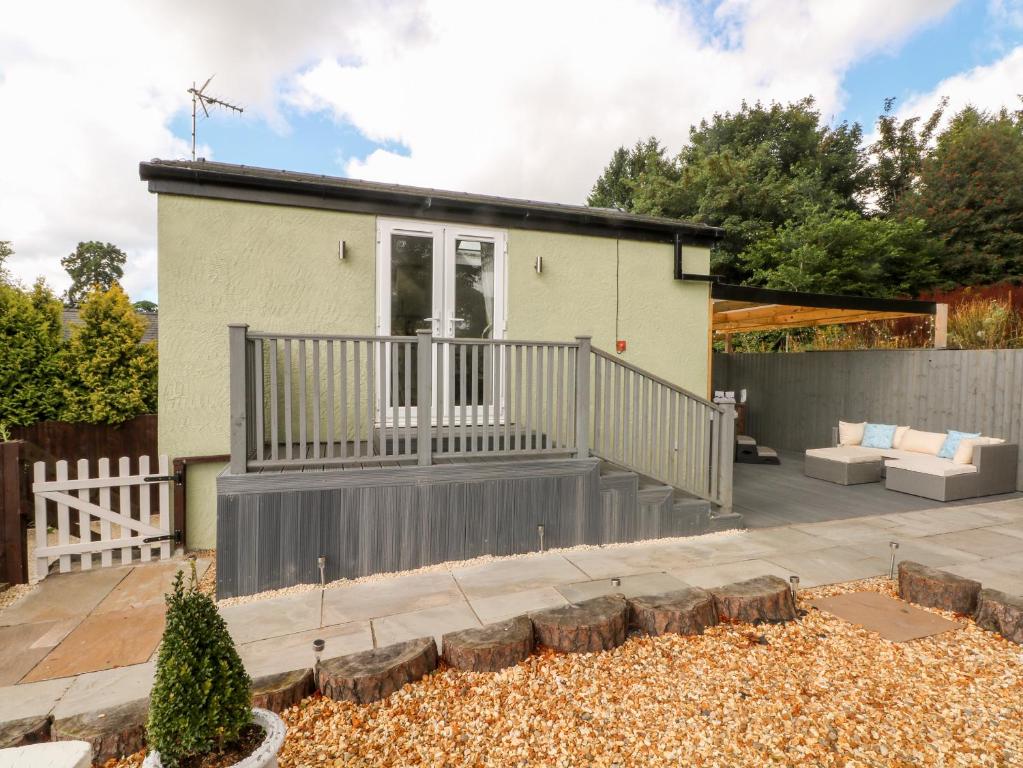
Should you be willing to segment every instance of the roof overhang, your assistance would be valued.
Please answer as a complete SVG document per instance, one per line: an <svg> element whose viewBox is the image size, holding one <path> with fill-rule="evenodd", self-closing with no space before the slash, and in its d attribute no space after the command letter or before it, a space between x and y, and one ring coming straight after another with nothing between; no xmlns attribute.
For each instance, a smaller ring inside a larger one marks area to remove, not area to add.
<svg viewBox="0 0 1023 768"><path fill-rule="evenodd" d="M855 323L927 315L933 316L943 314L945 305L927 301L818 294L732 285L714 282L711 289L712 311L712 330L718 334Z"/></svg>
<svg viewBox="0 0 1023 768"><path fill-rule="evenodd" d="M556 232L708 247L721 239L725 231L708 225L592 207L549 203L431 189L204 161L154 161L139 163L140 178L148 183L149 192L239 201L316 208L408 218Z"/></svg>

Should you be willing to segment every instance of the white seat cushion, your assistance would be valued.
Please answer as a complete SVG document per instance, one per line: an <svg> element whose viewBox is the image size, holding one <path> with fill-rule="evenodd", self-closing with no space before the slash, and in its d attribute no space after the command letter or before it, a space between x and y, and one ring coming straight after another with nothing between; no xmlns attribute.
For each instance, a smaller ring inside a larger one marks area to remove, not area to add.
<svg viewBox="0 0 1023 768"><path fill-rule="evenodd" d="M912 451L924 454L936 455L944 444L947 435L944 433L927 432L911 429L904 434L898 449Z"/></svg>
<svg viewBox="0 0 1023 768"><path fill-rule="evenodd" d="M977 472L976 466L969 464L955 464L951 460L930 456L921 455L916 458L891 460L885 462L887 469L900 469L934 476L945 477L964 474L969 474Z"/></svg>
<svg viewBox="0 0 1023 768"><path fill-rule="evenodd" d="M1005 443L1004 439L982 436L977 438L968 438L961 441L952 458L952 461L957 464L973 464L973 459L975 446L982 445L995 445Z"/></svg>
<svg viewBox="0 0 1023 768"><path fill-rule="evenodd" d="M807 449L805 453L809 456L842 463L861 463L878 462L884 458L882 452L878 449L863 448L859 446L840 446L827 448Z"/></svg>
<svg viewBox="0 0 1023 768"><path fill-rule="evenodd" d="M866 426L866 422L854 423L839 421L839 446L857 446L862 442L864 431Z"/></svg>

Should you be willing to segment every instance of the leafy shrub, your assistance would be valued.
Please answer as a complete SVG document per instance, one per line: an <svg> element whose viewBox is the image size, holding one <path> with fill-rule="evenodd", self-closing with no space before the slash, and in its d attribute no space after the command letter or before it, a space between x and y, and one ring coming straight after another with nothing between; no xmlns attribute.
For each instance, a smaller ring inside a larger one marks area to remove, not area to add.
<svg viewBox="0 0 1023 768"><path fill-rule="evenodd" d="M63 356L65 406L62 415L63 420L71 422L118 424L144 413L155 413L157 400L157 355L154 343L140 344L146 328L144 321L137 316L130 301L116 282L109 290L93 287L80 307L81 323L73 328Z"/></svg>
<svg viewBox="0 0 1023 768"><path fill-rule="evenodd" d="M0 420L11 426L26 426L41 420L56 418L62 406L62 392L59 382L58 354L61 347L61 304L40 280L31 291L24 291L15 286L0 283Z"/></svg>
<svg viewBox="0 0 1023 768"><path fill-rule="evenodd" d="M191 581L187 588L183 585L184 575L180 570L174 581L172 592L166 597L167 605L166 624L158 656L155 683L152 691L147 730L147 746L158 751L163 765L172 768L183 758L210 752L236 740L241 730L251 719L251 681L238 655L224 621L211 598L199 590L193 561Z"/></svg>

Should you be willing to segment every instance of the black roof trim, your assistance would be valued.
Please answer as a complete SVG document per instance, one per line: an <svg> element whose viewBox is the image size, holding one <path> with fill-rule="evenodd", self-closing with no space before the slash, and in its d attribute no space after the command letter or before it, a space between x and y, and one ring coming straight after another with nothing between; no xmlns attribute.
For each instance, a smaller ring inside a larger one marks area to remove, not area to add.
<svg viewBox="0 0 1023 768"><path fill-rule="evenodd" d="M900 299L891 299L821 294L733 285L714 281L711 288L711 298L716 299L757 303L821 308L826 309L848 309L872 312L902 312L935 315L937 304L931 301Z"/></svg>
<svg viewBox="0 0 1023 768"><path fill-rule="evenodd" d="M150 192L177 194L275 204L294 205L413 218L572 233L671 243L678 234L683 243L709 246L723 237L724 231L717 227L671 219L639 215L608 209L540 202L406 186L205 161L170 161L155 159L139 165L140 179L149 182Z"/></svg>

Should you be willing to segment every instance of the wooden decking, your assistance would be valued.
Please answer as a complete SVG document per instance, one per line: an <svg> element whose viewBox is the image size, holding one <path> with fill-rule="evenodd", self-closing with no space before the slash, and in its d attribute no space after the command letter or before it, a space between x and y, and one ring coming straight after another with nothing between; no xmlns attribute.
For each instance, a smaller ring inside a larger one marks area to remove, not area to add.
<svg viewBox="0 0 1023 768"><path fill-rule="evenodd" d="M1000 495L945 503L888 490L880 483L843 486L807 477L803 473L803 454L779 450L781 465L736 464L734 468L734 511L741 514L748 528L760 528L843 519L873 515L933 509L944 506L958 506L1023 497L1023 493Z"/></svg>

